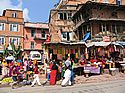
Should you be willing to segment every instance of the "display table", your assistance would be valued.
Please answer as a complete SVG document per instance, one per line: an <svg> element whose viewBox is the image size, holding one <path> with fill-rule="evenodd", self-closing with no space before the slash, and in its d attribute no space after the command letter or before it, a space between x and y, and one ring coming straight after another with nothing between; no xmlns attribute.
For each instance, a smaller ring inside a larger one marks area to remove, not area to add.
<svg viewBox="0 0 125 93"><path fill-rule="evenodd" d="M121 64L121 69L124 74L125 72L125 63L123 64Z"/></svg>
<svg viewBox="0 0 125 93"><path fill-rule="evenodd" d="M91 72L89 73L100 74L100 67L92 66L86 66L85 65L84 70L89 70Z"/></svg>
<svg viewBox="0 0 125 93"><path fill-rule="evenodd" d="M112 76L116 75L116 68L109 68L110 73Z"/></svg>

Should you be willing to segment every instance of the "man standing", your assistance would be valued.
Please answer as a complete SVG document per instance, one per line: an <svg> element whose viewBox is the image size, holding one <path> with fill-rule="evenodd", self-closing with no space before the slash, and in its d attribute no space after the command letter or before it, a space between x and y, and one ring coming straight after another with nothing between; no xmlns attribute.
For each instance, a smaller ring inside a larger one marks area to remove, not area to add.
<svg viewBox="0 0 125 93"><path fill-rule="evenodd" d="M71 85L71 79L70 81L71 76L71 72L70 67L67 67L65 73L64 74L64 78L61 85L63 86L61 87L65 87L67 84L68 82L68 85L72 86Z"/></svg>
<svg viewBox="0 0 125 93"><path fill-rule="evenodd" d="M40 87L41 85L39 77L38 65L36 64L35 63L34 74L34 79L31 86L32 88L36 82L37 82Z"/></svg>
<svg viewBox="0 0 125 93"><path fill-rule="evenodd" d="M69 56L65 62L65 64L66 68L72 65L71 64L70 58Z"/></svg>

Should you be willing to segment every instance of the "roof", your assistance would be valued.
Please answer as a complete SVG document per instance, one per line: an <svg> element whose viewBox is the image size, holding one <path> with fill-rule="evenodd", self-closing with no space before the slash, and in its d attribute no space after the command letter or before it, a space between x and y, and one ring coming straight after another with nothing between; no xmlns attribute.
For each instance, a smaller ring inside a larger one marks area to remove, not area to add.
<svg viewBox="0 0 125 93"><path fill-rule="evenodd" d="M45 44L57 44L70 45L85 45L85 42L45 42Z"/></svg>
<svg viewBox="0 0 125 93"><path fill-rule="evenodd" d="M48 23L35 23L29 22L25 22L24 27L39 28L42 28L49 29Z"/></svg>

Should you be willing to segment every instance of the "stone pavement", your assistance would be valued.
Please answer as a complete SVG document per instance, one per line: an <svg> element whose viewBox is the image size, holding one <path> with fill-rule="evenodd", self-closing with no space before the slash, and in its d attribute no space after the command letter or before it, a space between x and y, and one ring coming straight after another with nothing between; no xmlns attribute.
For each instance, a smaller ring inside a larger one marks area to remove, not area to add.
<svg viewBox="0 0 125 93"><path fill-rule="evenodd" d="M82 84L93 83L97 83L111 81L121 80L125 80L125 74L123 73L118 73L114 76L112 76L109 74L95 75L93 75L87 78L83 76L76 76L75 79L75 84ZM42 83L43 83L47 80L45 74L44 74L40 75L41 84ZM4 84L1 86L1 83L0 86L1 87L8 87L11 85L5 84ZM56 85L59 86L60 86L60 85L62 81L60 80L61 81L57 81ZM48 81L45 85L46 86L50 86Z"/></svg>
<svg viewBox="0 0 125 93"><path fill-rule="evenodd" d="M72 86L62 87L57 85L53 86L37 86L33 87L27 86L16 89L12 89L8 87L6 88L0 88L0 93L32 93L30 92L35 93L125 93L125 80L118 80L114 81L111 81L98 83L94 83L80 84L76 84Z"/></svg>
<svg viewBox="0 0 125 93"><path fill-rule="evenodd" d="M89 76L91 77L87 78L83 76L79 76L75 77L75 83L78 84L91 83L96 83L108 81L112 81L121 80L125 80L125 73L122 73L121 72L117 73L117 74L113 76L109 74L95 75Z"/></svg>

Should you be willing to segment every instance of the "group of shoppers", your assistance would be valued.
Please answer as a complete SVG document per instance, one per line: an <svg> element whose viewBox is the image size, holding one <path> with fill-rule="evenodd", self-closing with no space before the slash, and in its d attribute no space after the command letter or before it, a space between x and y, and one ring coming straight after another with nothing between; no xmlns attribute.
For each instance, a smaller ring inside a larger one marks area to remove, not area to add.
<svg viewBox="0 0 125 93"><path fill-rule="evenodd" d="M13 81L17 82L19 78L20 79L30 80L30 76L31 77L33 78L31 83L31 87L33 87L37 82L39 86L43 85L41 84L39 74L40 74L40 70L38 66L37 60L32 61L27 59L25 60L23 61L25 62L20 62L20 63L12 61L8 64L5 59L2 64L2 74L3 76L1 80L6 77L12 77ZM47 73L49 77L47 77L49 81L50 85L55 85L57 80L62 80L62 83L61 84L63 87L67 85L72 85L73 79L74 78L73 75L73 60L70 59L70 57L68 57L67 60L66 59L63 63L62 61L58 62L55 60L50 61L49 64L49 69L50 69L49 73Z"/></svg>

